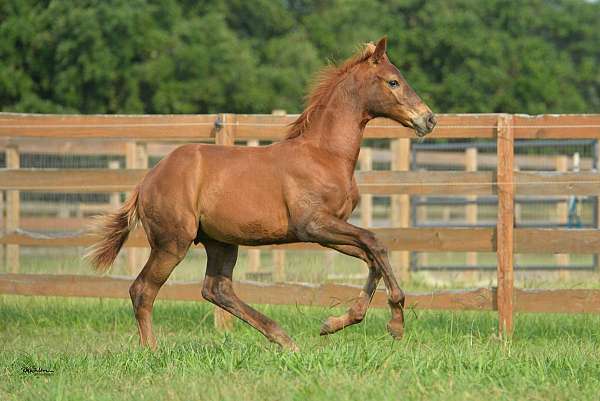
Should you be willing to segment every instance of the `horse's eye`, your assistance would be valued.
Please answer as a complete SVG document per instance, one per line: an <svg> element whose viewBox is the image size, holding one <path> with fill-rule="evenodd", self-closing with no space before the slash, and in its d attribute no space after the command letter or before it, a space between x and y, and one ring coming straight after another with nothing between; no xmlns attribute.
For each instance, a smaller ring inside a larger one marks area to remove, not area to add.
<svg viewBox="0 0 600 401"><path fill-rule="evenodd" d="M394 89L399 87L399 82L396 80L390 80L389 82L388 80L388 85L392 88Z"/></svg>

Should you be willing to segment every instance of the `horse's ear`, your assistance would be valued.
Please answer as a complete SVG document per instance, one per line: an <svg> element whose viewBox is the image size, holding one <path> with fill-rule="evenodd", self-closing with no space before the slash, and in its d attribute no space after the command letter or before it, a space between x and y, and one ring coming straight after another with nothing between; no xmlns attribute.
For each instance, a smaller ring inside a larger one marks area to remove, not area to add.
<svg viewBox="0 0 600 401"><path fill-rule="evenodd" d="M376 47L373 54L371 58L374 63L378 63L382 60L386 53L387 45L387 36L383 36L377 43Z"/></svg>

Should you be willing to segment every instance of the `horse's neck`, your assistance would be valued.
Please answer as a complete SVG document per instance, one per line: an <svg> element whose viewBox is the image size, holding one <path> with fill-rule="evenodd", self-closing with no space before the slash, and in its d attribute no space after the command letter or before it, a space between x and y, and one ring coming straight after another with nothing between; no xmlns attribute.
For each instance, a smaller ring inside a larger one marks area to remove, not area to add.
<svg viewBox="0 0 600 401"><path fill-rule="evenodd" d="M326 151L340 160L345 166L347 171L352 175L358 158L364 129L369 120L363 112L360 107L353 103L353 97L341 95L333 95L327 105L314 116L310 126L303 135L305 139L321 149Z"/></svg>

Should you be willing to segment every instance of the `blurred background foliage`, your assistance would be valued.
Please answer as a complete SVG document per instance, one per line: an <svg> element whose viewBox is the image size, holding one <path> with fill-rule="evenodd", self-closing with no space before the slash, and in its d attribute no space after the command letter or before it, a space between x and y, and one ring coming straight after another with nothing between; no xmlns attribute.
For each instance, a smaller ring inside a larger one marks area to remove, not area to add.
<svg viewBox="0 0 600 401"><path fill-rule="evenodd" d="M327 62L342 61L361 43L389 35L389 55L409 81L436 112L480 112L571 113L600 112L600 2L577 0L387 0L197 0L57 0L53 1L1 0L0 5L0 109L7 111L58 113L268 113L275 108L299 113L312 75Z"/></svg>

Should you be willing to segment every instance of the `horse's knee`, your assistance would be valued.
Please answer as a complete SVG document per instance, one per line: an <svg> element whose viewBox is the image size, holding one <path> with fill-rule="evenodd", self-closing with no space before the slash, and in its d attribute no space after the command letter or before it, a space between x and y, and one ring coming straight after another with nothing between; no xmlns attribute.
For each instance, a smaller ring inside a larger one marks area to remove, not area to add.
<svg viewBox="0 0 600 401"><path fill-rule="evenodd" d="M387 257L388 253L388 250L386 246L382 245L379 241L375 241L375 243L373 247L373 251L379 256L383 257Z"/></svg>
<svg viewBox="0 0 600 401"><path fill-rule="evenodd" d="M368 248L373 248L377 243L377 239L374 233L370 231L366 230L364 230L360 235L360 239L363 244Z"/></svg>
<svg viewBox="0 0 600 401"><path fill-rule="evenodd" d="M368 250L373 254L377 256L386 256L388 252L387 248L380 243L375 234L369 231L365 231L361 236L361 241Z"/></svg>

